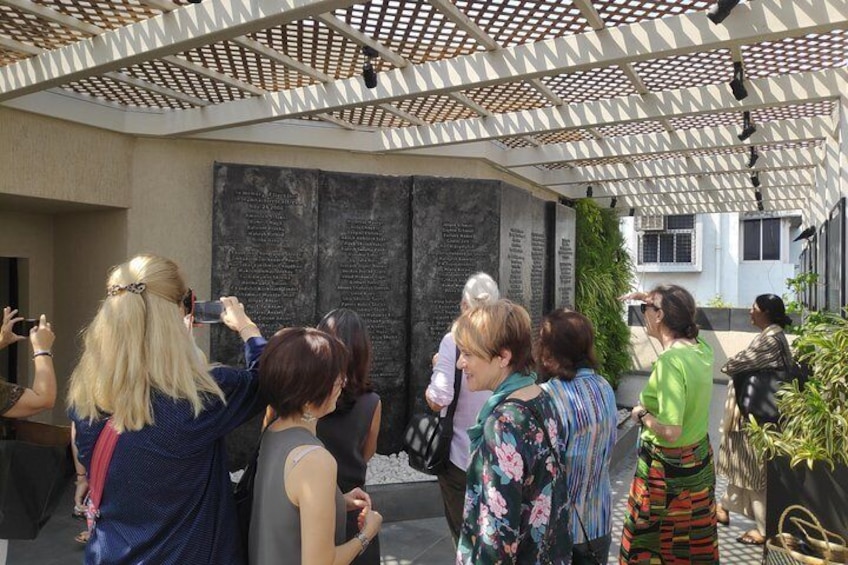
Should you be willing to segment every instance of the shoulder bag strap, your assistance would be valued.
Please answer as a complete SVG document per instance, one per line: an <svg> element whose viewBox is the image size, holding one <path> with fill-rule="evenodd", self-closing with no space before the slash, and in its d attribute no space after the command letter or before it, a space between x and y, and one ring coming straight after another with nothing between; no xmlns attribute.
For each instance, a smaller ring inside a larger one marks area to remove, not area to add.
<svg viewBox="0 0 848 565"><path fill-rule="evenodd" d="M554 446L549 434L547 428L544 424L544 420L538 412L530 404L525 404L532 414L543 431L545 439L558 467L561 469L564 475L565 469L560 457L559 450ZM589 536L579 513L574 505L573 501L570 501L570 505L574 511L574 513L577 517L579 525L586 541L590 557L595 565L602 565L593 547ZM564 476L563 480L568 480ZM544 391L540 394L546 394Z"/></svg>
<svg viewBox="0 0 848 565"><path fill-rule="evenodd" d="M93 527L94 523L99 516L99 509L104 489L106 476L119 436L112 423L111 419L108 419L97 439L93 450L89 474L89 499L87 513L87 519L90 531Z"/></svg>
<svg viewBox="0 0 848 565"><path fill-rule="evenodd" d="M454 378L454 393L453 398L449 406L446 415L443 420L452 422L457 407L463 376L463 372L457 365L460 353L458 348L456 348L455 361L454 365L455 369Z"/></svg>

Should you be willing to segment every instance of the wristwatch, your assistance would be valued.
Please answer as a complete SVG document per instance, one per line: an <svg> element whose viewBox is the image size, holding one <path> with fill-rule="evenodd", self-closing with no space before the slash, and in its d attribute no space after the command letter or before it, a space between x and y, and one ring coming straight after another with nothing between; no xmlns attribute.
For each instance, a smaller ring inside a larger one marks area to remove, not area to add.
<svg viewBox="0 0 848 565"><path fill-rule="evenodd" d="M361 547L360 554L364 552L370 543L371 540L360 530L355 536L355 540L356 538L361 543Z"/></svg>
<svg viewBox="0 0 848 565"><path fill-rule="evenodd" d="M644 417L650 413L643 407L641 411L637 414L637 418L640 424L644 423L643 422Z"/></svg>

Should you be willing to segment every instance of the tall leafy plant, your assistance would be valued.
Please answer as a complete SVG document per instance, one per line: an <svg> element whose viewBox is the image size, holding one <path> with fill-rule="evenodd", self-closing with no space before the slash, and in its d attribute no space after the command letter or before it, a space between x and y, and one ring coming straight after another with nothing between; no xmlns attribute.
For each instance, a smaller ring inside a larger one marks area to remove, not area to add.
<svg viewBox="0 0 848 565"><path fill-rule="evenodd" d="M631 286L631 262L624 245L624 239L620 231L618 217L613 210L601 208L591 199L582 199L575 204L577 218L576 229L576 308L590 319L595 327L596 339L596 350L601 372L615 388L622 374L630 370L630 357L628 352L630 332L624 318L624 307L617 297L628 292Z"/></svg>

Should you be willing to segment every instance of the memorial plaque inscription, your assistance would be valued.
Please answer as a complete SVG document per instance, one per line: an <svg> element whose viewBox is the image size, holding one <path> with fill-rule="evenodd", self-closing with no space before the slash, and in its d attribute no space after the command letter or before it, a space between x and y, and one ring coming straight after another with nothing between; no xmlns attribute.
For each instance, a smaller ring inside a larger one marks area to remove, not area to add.
<svg viewBox="0 0 848 565"><path fill-rule="evenodd" d="M423 392L429 382L432 356L437 351L441 340L458 314L463 286L468 277L476 272L483 271L498 279L498 235L500 200L499 183L492 181L472 181L461 179L439 179L414 176L412 202L412 248L411 309L412 343L410 358L411 375L410 398L414 409L424 410Z"/></svg>
<svg viewBox="0 0 848 565"><path fill-rule="evenodd" d="M406 422L408 327L409 205L411 178L405 178L335 173L325 173L321 184L319 214L319 317L334 308L343 307L356 311L364 320L372 341L372 359L371 380L382 401L382 424L378 447L381 453L397 452L401 447L402 432Z"/></svg>
<svg viewBox="0 0 848 565"><path fill-rule="evenodd" d="M554 308L575 308L575 262L576 210L555 203L551 203L553 219L553 234L552 265L554 297Z"/></svg>

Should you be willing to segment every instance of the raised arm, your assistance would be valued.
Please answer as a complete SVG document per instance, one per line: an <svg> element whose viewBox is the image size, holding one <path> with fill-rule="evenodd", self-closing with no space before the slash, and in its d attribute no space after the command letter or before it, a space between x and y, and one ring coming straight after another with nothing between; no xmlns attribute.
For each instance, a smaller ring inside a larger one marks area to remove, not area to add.
<svg viewBox="0 0 848 565"><path fill-rule="evenodd" d="M39 325L30 331L30 341L33 352L33 359L35 367L35 375L32 388L26 388L18 401L3 414L4 417L15 418L24 418L52 408L55 403L57 391L56 378L52 357L52 346L55 339L50 323L46 321L46 316L42 315L39 320ZM4 311L4 318L3 325L5 334L6 323L11 321L13 317L7 317L8 307ZM11 322L8 331L11 332Z"/></svg>

